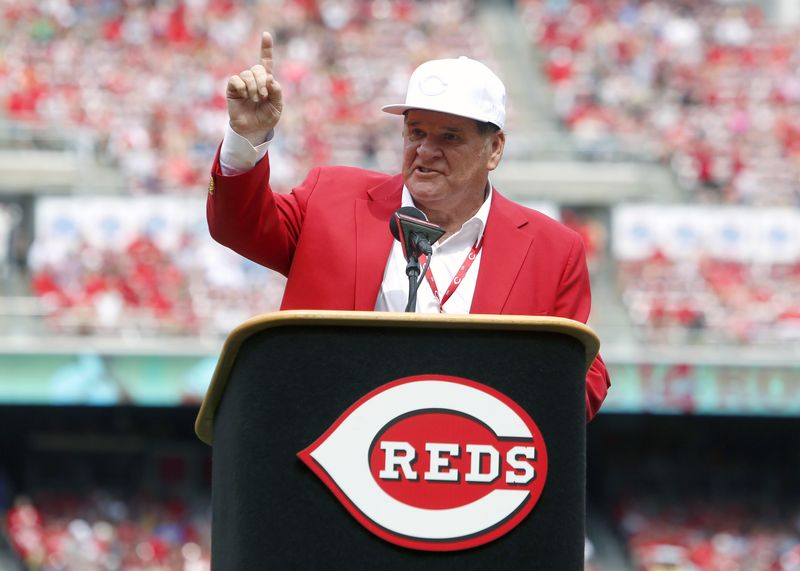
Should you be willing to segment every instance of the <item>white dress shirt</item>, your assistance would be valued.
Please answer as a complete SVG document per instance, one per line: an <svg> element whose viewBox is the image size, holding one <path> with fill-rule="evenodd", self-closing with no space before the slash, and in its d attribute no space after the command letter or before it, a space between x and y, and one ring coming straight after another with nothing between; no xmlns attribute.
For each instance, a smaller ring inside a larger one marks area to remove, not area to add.
<svg viewBox="0 0 800 571"><path fill-rule="evenodd" d="M433 245L430 269L440 295L444 295L474 245L482 239L484 228L488 217L492 193L490 184L490 190L482 206L474 216L465 222L459 230ZM404 311L408 298L409 280L405 273L406 263L400 242L395 239L388 259L375 308L378 311ZM469 313L475 289L481 257L480 251L463 279L441 309L442 313ZM416 313L440 313L440 306L427 280L423 279L417 293ZM413 197L404 185L402 197L402 206L414 206Z"/></svg>
<svg viewBox="0 0 800 571"><path fill-rule="evenodd" d="M490 208L492 193L490 184L489 191L482 205L476 214L462 225L461 229L433 245L430 269L440 294L444 295L474 245L482 239ZM421 313L469 313L473 298L481 259L480 251L460 283L441 309L427 279L423 279L417 293L416 312ZM375 311L404 311L408 298L409 280L405 273L406 263L400 243L395 240L389 254L375 307ZM255 147L245 138L241 136L228 126L220 151L220 165L223 174L227 176L239 174L251 169L265 157L274 132L270 132L265 142ZM415 206L410 192L404 185L401 206Z"/></svg>

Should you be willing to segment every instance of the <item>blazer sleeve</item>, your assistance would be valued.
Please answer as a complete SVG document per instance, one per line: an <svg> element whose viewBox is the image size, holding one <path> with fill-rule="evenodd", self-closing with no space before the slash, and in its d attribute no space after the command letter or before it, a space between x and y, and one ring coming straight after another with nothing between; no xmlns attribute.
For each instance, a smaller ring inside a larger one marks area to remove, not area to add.
<svg viewBox="0 0 800 571"><path fill-rule="evenodd" d="M245 257L284 275L288 274L303 224L307 204L319 178L319 169L312 170L304 182L289 194L274 193L269 185L270 167L268 155L249 171L233 176L224 176L220 170L218 149L212 168L207 205L207 218L210 234L217 242L230 248Z"/></svg>
<svg viewBox="0 0 800 571"><path fill-rule="evenodd" d="M573 244L567 259L560 281L554 314L569 317L587 323L591 307L591 291L584 244L580 237L575 235L573 239ZM586 376L586 406L587 422L595 416L606 396L610 385L610 378L606 367L600 355L597 355Z"/></svg>

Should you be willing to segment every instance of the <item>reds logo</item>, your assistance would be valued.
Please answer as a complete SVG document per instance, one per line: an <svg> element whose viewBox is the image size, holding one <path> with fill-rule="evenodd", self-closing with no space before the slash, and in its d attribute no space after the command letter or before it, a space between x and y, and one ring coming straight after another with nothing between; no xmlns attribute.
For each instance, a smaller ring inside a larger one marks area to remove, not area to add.
<svg viewBox="0 0 800 571"><path fill-rule="evenodd" d="M471 548L491 541L510 531L528 515L541 495L547 475L547 456L543 438L536 425L520 406L503 394L485 385L465 379L438 375L426 375L399 379L375 389L348 408L320 438L298 455L322 480L355 518L371 532L395 544L419 550L447 551Z"/></svg>

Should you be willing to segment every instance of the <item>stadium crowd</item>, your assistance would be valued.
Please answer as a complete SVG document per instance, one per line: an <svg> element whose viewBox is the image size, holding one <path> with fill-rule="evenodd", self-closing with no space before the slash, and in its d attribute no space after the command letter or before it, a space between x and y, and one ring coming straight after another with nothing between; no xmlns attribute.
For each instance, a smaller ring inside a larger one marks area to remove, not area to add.
<svg viewBox="0 0 800 571"><path fill-rule="evenodd" d="M103 571L113 569L119 571L208 571L210 567L210 519L206 500L198 506L176 499L164 500L146 496L119 498L105 492L96 491L87 497L63 493L44 493L33 499L23 496L17 497L14 504L6 513L5 527L14 550L30 571Z"/></svg>
<svg viewBox="0 0 800 571"><path fill-rule="evenodd" d="M131 208L126 197L41 199L37 208L37 231L29 256L32 289L42 302L50 331L86 335L116 335L130 338L143 337L156 333L181 336L224 335L246 318L278 308L283 284L282 277L230 252L212 241L205 227L202 198L158 196L138 200L136 208Z"/></svg>
<svg viewBox="0 0 800 571"><path fill-rule="evenodd" d="M800 289L800 265L745 264L740 262L705 258L698 261L683 262L671 260L658 252L653 256L641 262L620 262L619 269L623 299L634 323L645 331L649 341L661 343L695 343L699 342L744 345L786 344L800 342L800 299L797 294Z"/></svg>
<svg viewBox="0 0 800 571"><path fill-rule="evenodd" d="M800 29L767 21L758 5L731 5L703 0L637 2L632 0L548 2L544 0L519 1L532 41L543 56L543 72L553 88L555 112L572 134L580 153L589 160L654 160L669 165L677 181L685 188L689 202L710 204L729 203L753 206L793 208L800 204L800 77L795 70L800 53ZM800 252L790 260L769 261L735 260L707 255L678 260L660 250L645 259L617 263L619 288L633 321L650 340L659 342L772 343L800 340L800 301L795 294L800 276Z"/></svg>
<svg viewBox="0 0 800 571"><path fill-rule="evenodd" d="M798 28L768 23L757 5L732 5L704 0L669 1L587 0L554 3L541 0L521 0L533 43L543 52L545 73L554 88L556 110L564 124L573 131L585 157L597 159L633 158L667 162L696 201L743 203L757 205L797 205L800 200L800 80L795 70L800 51Z"/></svg>
<svg viewBox="0 0 800 571"><path fill-rule="evenodd" d="M378 111L378 103L393 100L403 93L409 72L420 62L438 55L468 54L485 60L489 56L482 34L469 31L475 29L473 2L460 0L414 1L356 0L333 2L310 0L268 0L250 3L230 0L179 0L164 2L117 0L98 2L7 0L0 9L0 119L46 125L54 131L93 133L97 154L123 170L131 193L197 192L207 184L210 161L223 134L226 121L225 83L228 77L258 54L252 53L262 29L269 29L277 40L276 71L288 102L280 132L270 151L275 158L271 182L281 191L298 182L312 164L335 162L391 170L398 167L397 124ZM399 53L408 68L397 64Z"/></svg>
<svg viewBox="0 0 800 571"><path fill-rule="evenodd" d="M621 529L626 538L631 557L637 571L653 571L671 569L686 571L731 571L745 569L752 571L797 571L800 567L800 511L793 513L783 513L783 508L763 501L736 501L726 502L702 500L668 502L651 498L625 503L619 513Z"/></svg>
<svg viewBox="0 0 800 571"><path fill-rule="evenodd" d="M633 323L644 331L648 340L663 343L691 343L700 341L729 344L775 345L800 342L800 216L791 208L756 209L743 206L701 206L640 204L618 206L613 211L614 254L620 291Z"/></svg>
<svg viewBox="0 0 800 571"><path fill-rule="evenodd" d="M631 569L639 571L800 571L800 488L796 485L800 461L794 442L785 437L798 429L798 418L707 415L648 415L644 414L602 419L588 428L588 494L603 505L627 550Z"/></svg>

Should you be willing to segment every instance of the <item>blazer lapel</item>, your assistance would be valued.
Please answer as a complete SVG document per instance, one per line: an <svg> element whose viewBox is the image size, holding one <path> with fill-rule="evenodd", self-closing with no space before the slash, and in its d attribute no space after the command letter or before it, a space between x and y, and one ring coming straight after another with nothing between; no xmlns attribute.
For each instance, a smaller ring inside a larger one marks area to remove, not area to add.
<svg viewBox="0 0 800 571"><path fill-rule="evenodd" d="M484 234L480 267L470 312L478 314L501 314L533 241L532 237L519 229L529 222L521 215L515 212L510 203L494 189L493 194L493 201Z"/></svg>
<svg viewBox="0 0 800 571"><path fill-rule="evenodd" d="M402 193L402 178L398 175L368 191L368 199L356 200L355 224L356 270L354 310L370 311L374 309L393 239L389 229L389 221L393 212L400 206Z"/></svg>

